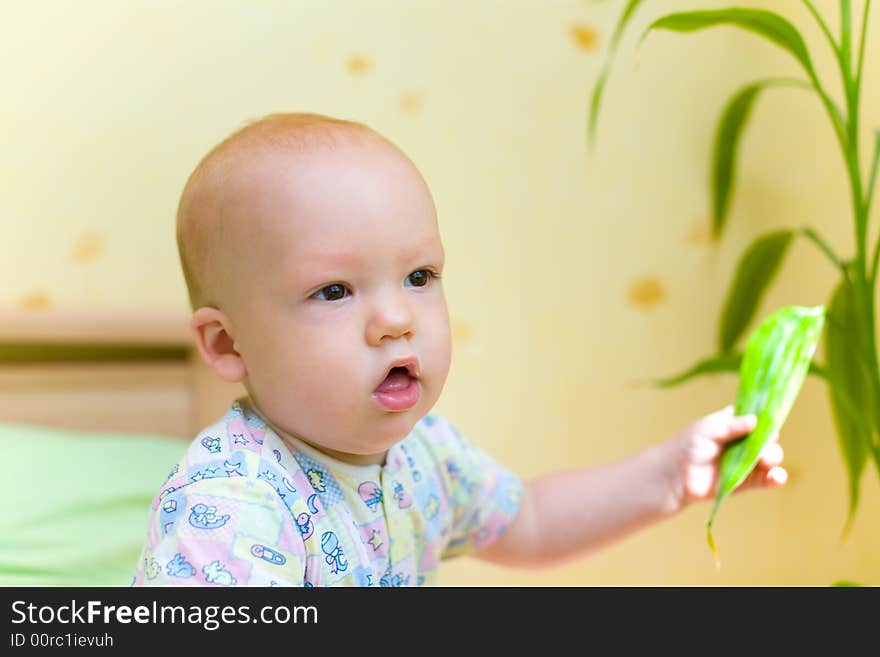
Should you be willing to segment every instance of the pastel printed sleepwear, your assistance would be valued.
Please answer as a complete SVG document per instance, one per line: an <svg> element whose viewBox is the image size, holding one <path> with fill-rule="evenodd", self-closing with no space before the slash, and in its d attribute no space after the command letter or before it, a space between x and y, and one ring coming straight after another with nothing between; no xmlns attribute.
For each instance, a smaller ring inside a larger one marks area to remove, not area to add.
<svg viewBox="0 0 880 657"><path fill-rule="evenodd" d="M340 462L293 438L279 436L243 397L235 401L223 419L199 433L179 464L175 465L151 507L146 541L132 583L136 586L200 585L235 586L406 586L435 584L439 560L479 550L500 536L519 508L521 481L466 439L442 416L428 414L417 423L410 434L390 449L384 465L358 466Z"/></svg>

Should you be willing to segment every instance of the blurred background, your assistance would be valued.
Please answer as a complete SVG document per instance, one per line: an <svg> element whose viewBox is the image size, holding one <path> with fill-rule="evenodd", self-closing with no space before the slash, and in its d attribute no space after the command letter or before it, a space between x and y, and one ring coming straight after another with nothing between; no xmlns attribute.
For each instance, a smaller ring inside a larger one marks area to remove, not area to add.
<svg viewBox="0 0 880 657"><path fill-rule="evenodd" d="M242 124L271 112L307 110L365 122L397 143L420 168L435 196L447 257L444 281L454 332L453 368L436 410L522 477L625 458L676 433L688 423L733 401L736 377L718 374L665 390L635 385L638 380L675 374L715 350L719 312L740 253L756 237L775 228L811 226L846 257L853 255L852 220L844 168L827 118L816 98L797 89L772 89L759 98L742 142L737 186L724 238L710 241L709 161L717 116L734 90L756 78L800 74L795 59L756 36L725 27L690 35L655 33L637 47L640 32L662 12L728 6L711 0L645 2L622 43L606 91L594 149L587 149L586 130L590 94L624 1L546 0L256 0L39 0L0 0L0 186L0 224L7 256L0 260L0 308L38 314L57 310L186 312L188 307L174 239L175 206L188 175L206 151ZM850 537L839 540L847 511L846 474L836 441L824 383L810 377L781 434L790 480L782 490L737 495L723 506L714 527L724 566L716 571L704 537L709 504L699 505L583 559L548 570L516 571L463 559L441 568L440 585L825 585L844 579L880 585L880 496L877 473L869 463L862 485L862 500ZM812 244L796 240L758 316L782 304L825 304L838 277ZM787 16L802 32L827 87L840 99L836 65L821 34L800 1L749 2ZM880 10L871 19L863 102L864 140L880 123ZM837 28L837 2L819 0L818 4Z"/></svg>

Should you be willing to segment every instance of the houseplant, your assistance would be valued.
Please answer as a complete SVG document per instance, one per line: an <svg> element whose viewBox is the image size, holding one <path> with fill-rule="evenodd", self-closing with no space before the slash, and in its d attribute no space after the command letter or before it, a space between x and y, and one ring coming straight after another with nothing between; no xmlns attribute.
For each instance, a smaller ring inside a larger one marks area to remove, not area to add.
<svg viewBox="0 0 880 657"><path fill-rule="evenodd" d="M817 23L836 60L843 92L842 99L836 100L816 73L807 43L789 20L777 13L762 9L737 7L666 14L650 23L638 43L658 30L687 33L724 25L743 29L769 41L793 56L803 74L800 78L761 78L735 91L718 119L711 160L712 237L720 240L726 224L734 188L739 142L758 96L775 87L795 86L817 95L834 132L845 165L852 217L855 254L846 258L836 253L813 227L772 231L757 237L741 255L719 318L717 351L680 374L654 382L661 386L677 385L698 376L723 372L738 372L742 356L741 343L767 289L771 285L794 239L802 238L813 244L835 267L840 275L827 303L828 314L821 363L816 357L810 365L810 374L821 378L826 384L840 450L848 475L849 506L842 534L850 531L859 502L859 483L870 461L880 477L880 370L877 344L875 294L880 256L880 237L874 245L869 244L868 227L880 161L880 130L874 130L867 167L863 164L859 114L871 0L866 0L855 20L851 0L839 0L839 34L832 34L827 17L809 0L803 0L804 9ZM644 0L628 0L613 33L605 63L593 88L589 110L588 141L594 143L603 94L611 70L614 55Z"/></svg>

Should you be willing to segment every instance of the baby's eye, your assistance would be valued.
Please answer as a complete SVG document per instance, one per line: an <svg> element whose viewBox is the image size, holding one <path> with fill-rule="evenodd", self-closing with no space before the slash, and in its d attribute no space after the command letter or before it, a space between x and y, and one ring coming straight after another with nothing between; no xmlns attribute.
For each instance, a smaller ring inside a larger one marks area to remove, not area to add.
<svg viewBox="0 0 880 657"><path fill-rule="evenodd" d="M439 278L439 275L431 270L424 269L422 270L418 270L410 274L406 279L414 285L412 286L421 287L426 286L431 278Z"/></svg>
<svg viewBox="0 0 880 657"><path fill-rule="evenodd" d="M314 294L313 297L318 297L319 299L323 295L324 300L333 301L341 299L345 297L347 290L344 285L338 284L333 284L326 286Z"/></svg>

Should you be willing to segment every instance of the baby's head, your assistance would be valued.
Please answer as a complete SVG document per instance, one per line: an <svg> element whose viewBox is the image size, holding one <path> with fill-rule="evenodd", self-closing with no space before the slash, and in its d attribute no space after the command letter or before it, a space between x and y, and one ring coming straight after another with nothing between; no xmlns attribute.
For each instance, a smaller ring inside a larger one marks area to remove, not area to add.
<svg viewBox="0 0 880 657"><path fill-rule="evenodd" d="M449 317L440 280L445 259L433 202L425 182L412 162L393 144L364 125L311 114L272 114L234 133L206 155L189 178L179 204L177 233L179 250L193 310L191 324L202 359L224 380L243 383L256 407L273 425L340 459L355 463L381 462L387 449L406 435L437 401L449 371L451 350ZM388 371L396 362L408 361L408 375L401 370Z"/></svg>

